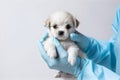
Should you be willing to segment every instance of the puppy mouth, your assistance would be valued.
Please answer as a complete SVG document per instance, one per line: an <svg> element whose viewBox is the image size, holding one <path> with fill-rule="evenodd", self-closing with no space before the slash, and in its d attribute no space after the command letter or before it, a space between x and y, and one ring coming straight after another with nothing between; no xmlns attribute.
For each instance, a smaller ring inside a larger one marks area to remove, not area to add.
<svg viewBox="0 0 120 80"><path fill-rule="evenodd" d="M58 35L56 38L59 40L65 40L69 38L69 37L62 35Z"/></svg>

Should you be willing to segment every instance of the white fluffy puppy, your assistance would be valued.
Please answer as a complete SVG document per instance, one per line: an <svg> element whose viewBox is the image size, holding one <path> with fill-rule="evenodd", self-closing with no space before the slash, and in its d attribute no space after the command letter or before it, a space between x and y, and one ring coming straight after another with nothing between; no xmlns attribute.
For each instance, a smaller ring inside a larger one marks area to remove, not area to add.
<svg viewBox="0 0 120 80"><path fill-rule="evenodd" d="M52 36L58 39L64 48L66 51L67 49L68 55L68 61L72 66L74 65L76 61L76 57L81 54L80 51L79 47L72 41L71 41L69 37L71 33L75 32L75 30L78 26L79 25L79 21L69 13L64 11L58 11L54 13L50 16L49 17L46 21L46 28L47 26L49 31L49 35L48 37L43 44L44 45L44 49L45 49L47 53L50 58L56 58L58 56L56 50L55 45L52 43L51 38Z"/></svg>

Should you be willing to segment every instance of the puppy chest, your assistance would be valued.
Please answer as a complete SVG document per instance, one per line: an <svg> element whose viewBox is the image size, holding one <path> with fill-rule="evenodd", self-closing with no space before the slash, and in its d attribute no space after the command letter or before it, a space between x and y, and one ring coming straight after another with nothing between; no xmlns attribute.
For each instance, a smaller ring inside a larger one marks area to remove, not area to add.
<svg viewBox="0 0 120 80"><path fill-rule="evenodd" d="M61 43L65 50L66 50L71 46L75 46L76 44L74 42L70 41L61 41Z"/></svg>

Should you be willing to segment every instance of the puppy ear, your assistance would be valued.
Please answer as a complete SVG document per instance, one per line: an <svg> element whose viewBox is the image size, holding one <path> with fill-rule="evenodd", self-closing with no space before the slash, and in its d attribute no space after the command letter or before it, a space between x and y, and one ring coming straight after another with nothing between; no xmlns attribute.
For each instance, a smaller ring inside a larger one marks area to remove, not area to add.
<svg viewBox="0 0 120 80"><path fill-rule="evenodd" d="M79 25L80 23L75 17L74 22L74 26L77 28Z"/></svg>
<svg viewBox="0 0 120 80"><path fill-rule="evenodd" d="M48 18L45 23L45 26L50 28L50 18Z"/></svg>

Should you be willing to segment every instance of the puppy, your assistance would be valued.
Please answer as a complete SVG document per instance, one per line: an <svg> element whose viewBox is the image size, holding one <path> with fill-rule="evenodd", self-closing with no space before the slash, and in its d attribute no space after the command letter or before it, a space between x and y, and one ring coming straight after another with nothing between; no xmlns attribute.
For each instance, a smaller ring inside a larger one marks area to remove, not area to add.
<svg viewBox="0 0 120 80"><path fill-rule="evenodd" d="M58 57L56 49L54 44L52 43L51 38L52 36L58 39L65 50L67 50L68 54L68 61L72 66L74 65L76 61L76 57L81 55L79 47L72 41L71 41L69 37L71 33L75 32L75 30L79 25L79 21L69 13L64 11L58 11L54 13L46 20L46 27L47 27L49 31L49 35L47 39L46 39L43 44L44 46L45 51L46 49L47 54L50 58L54 58ZM63 72L59 72L59 74L55 77L61 77L61 73Z"/></svg>

